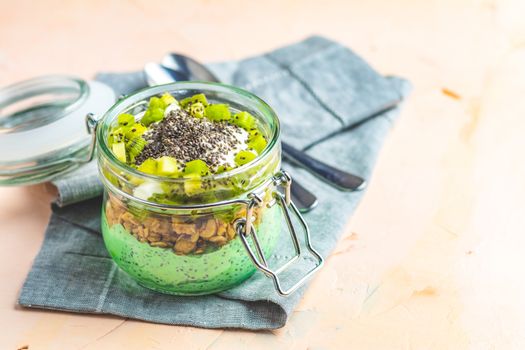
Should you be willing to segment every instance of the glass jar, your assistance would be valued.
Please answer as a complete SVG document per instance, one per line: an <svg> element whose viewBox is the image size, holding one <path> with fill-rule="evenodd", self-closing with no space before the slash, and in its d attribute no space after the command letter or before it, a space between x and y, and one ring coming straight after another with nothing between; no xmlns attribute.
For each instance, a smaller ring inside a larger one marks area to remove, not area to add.
<svg viewBox="0 0 525 350"><path fill-rule="evenodd" d="M283 295L291 293L322 265L323 259L311 246L307 225L290 199L291 178L280 169L281 155L279 121L274 111L264 102L249 92L224 84L196 82L179 82L147 88L120 100L98 121L89 117L89 123L96 131L96 146L100 175L105 187L102 215L102 229L105 245L117 265L145 287L165 293L180 295L202 295L226 290L246 280L258 269L272 279L278 292ZM203 92L211 103L228 103L233 112L246 111L256 117L258 124L268 141L267 146L254 161L228 171L199 178L172 178L142 173L118 160L108 147L108 135L118 116L123 113L139 114L146 109L149 98L169 91L177 100ZM290 286L284 286L278 276L304 253L291 217L296 217L304 233L306 249L317 259L317 264ZM276 248L283 220L287 223L296 255L283 266L275 270L269 268L266 257Z"/></svg>

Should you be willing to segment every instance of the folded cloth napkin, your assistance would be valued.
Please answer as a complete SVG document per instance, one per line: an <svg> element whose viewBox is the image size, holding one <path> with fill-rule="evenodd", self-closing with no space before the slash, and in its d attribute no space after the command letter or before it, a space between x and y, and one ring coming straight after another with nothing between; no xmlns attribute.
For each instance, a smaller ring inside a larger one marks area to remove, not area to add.
<svg viewBox="0 0 525 350"><path fill-rule="evenodd" d="M282 297L277 294L270 279L258 272L246 282L228 291L209 296L183 297L160 294L142 287L116 267L106 251L100 233L100 212L102 187L97 178L95 163L88 165L53 182L60 192L60 205L55 205L43 245L25 282L18 301L22 306L78 312L109 314L161 323L216 328L274 329L282 327L305 292L304 286L289 297ZM333 165L369 179L378 152L383 141L398 113L397 108L362 123L362 117L394 100L404 97L410 89L408 82L399 78L381 76L350 50L334 42L321 37L312 37L303 41L263 55L235 62L209 65L221 80L251 91L262 98L274 108L281 119L283 139L299 148L308 149L308 153ZM319 207L305 215L311 229L312 243L325 258L333 250L347 220L362 197L362 192L340 192L301 169L285 164L291 175L319 197ZM125 74L100 74L96 78L110 85L120 94L126 94L145 85L143 73ZM286 258L286 246L290 240L284 233L277 252L271 256L270 265L279 266ZM297 266L287 278L297 278L302 272Z"/></svg>

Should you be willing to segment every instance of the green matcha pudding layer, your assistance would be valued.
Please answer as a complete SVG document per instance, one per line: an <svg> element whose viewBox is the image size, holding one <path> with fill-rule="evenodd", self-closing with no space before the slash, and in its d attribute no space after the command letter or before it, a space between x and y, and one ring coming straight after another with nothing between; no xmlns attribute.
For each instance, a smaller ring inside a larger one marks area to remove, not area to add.
<svg viewBox="0 0 525 350"><path fill-rule="evenodd" d="M170 249L156 247L139 241L121 224L115 224L110 227L104 212L102 216L103 234L105 244L111 256L120 267L142 285L164 293L182 295L196 295L213 293L228 289L242 282L248 278L255 272L255 268L248 255L240 239L235 239L224 245L199 254L180 255L176 254ZM263 219L258 226L258 234L264 253L268 256L275 246L279 233L274 227L279 227L281 218L280 208L276 206L266 211Z"/></svg>

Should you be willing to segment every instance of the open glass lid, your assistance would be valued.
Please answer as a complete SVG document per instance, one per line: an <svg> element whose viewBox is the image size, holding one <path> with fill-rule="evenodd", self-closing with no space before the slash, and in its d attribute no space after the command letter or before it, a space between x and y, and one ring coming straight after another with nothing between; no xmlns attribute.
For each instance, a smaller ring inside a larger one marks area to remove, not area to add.
<svg viewBox="0 0 525 350"><path fill-rule="evenodd" d="M0 89L0 147L2 151L0 157L0 185L15 185L32 184L47 181L84 163L89 157L91 142L91 137L86 126L86 114L91 113L101 117L115 102L115 94L109 86L95 81L88 81L66 76L45 76L17 83Z"/></svg>

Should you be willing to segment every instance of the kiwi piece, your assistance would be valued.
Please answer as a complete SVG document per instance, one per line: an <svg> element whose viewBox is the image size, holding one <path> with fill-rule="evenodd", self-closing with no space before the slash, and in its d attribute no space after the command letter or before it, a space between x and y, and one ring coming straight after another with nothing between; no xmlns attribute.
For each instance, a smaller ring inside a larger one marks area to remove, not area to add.
<svg viewBox="0 0 525 350"><path fill-rule="evenodd" d="M126 162L126 146L124 142L117 142L112 145L112 150L115 156L122 162Z"/></svg>
<svg viewBox="0 0 525 350"><path fill-rule="evenodd" d="M142 117L140 121L140 123L146 126L146 127L150 125L150 124L154 122L154 121L151 114L151 110L149 109L147 109Z"/></svg>
<svg viewBox="0 0 525 350"><path fill-rule="evenodd" d="M124 114L120 114L117 119L118 119L118 125L121 126L129 126L135 123L135 118L133 115L126 113Z"/></svg>
<svg viewBox="0 0 525 350"><path fill-rule="evenodd" d="M126 130L124 127L117 127L119 128L114 128L110 133L108 137L108 143L111 148L113 144L120 142L123 142L125 138L125 134Z"/></svg>
<svg viewBox="0 0 525 350"><path fill-rule="evenodd" d="M254 150L259 154L263 151L267 144L267 142L265 138L259 133L259 135L252 138L247 144L249 148Z"/></svg>
<svg viewBox="0 0 525 350"><path fill-rule="evenodd" d="M143 150L147 142L146 140L139 136L134 138L130 140L126 143L126 150L130 159L131 163L132 162L136 159L134 158L139 155Z"/></svg>
<svg viewBox="0 0 525 350"><path fill-rule="evenodd" d="M178 163L176 159L172 157L166 156L164 156L157 159L157 174L164 176L171 176L178 175L179 173Z"/></svg>
<svg viewBox="0 0 525 350"><path fill-rule="evenodd" d="M204 117L205 113L205 109L204 105L200 102L196 102L196 103L191 104L189 108L189 113L194 117L199 119Z"/></svg>
<svg viewBox="0 0 525 350"><path fill-rule="evenodd" d="M229 120L231 117L231 113L227 104L210 104L212 105L208 105L205 109L205 116L209 119L213 121L220 121Z"/></svg>
<svg viewBox="0 0 525 350"><path fill-rule="evenodd" d="M209 168L207 164L203 160L197 159L196 160L190 161L185 164L184 173L186 175L193 174L197 174L200 176L205 176L209 174Z"/></svg>
<svg viewBox="0 0 525 350"><path fill-rule="evenodd" d="M180 104L182 108L186 108L188 105L199 102L206 106L208 105L208 102L206 97L204 94L200 93L201 94L196 94L190 97L184 99L180 101Z"/></svg>
<svg viewBox="0 0 525 350"><path fill-rule="evenodd" d="M244 111L236 114L231 118L231 122L236 125L244 129L249 131L255 128L256 128L256 119L249 113Z"/></svg>
<svg viewBox="0 0 525 350"><path fill-rule="evenodd" d="M254 128L249 131L248 139L249 141L259 136L263 136L262 135L261 131L257 128Z"/></svg>
<svg viewBox="0 0 525 350"><path fill-rule="evenodd" d="M142 172L149 174L153 174L153 175L157 173L157 162L156 160L152 158L149 158L139 165L137 169Z"/></svg>
<svg viewBox="0 0 525 350"><path fill-rule="evenodd" d="M168 197L167 198L165 194L154 193L153 195L148 198L148 200L156 203L163 204L173 205L180 204L180 202L173 200Z"/></svg>
<svg viewBox="0 0 525 350"><path fill-rule="evenodd" d="M148 126L152 123L160 121L164 118L164 110L161 108L155 107L151 107L153 108L148 109L145 113L141 120L141 123L146 126Z"/></svg>
<svg viewBox="0 0 525 350"><path fill-rule="evenodd" d="M184 191L188 196L192 196L197 194L203 192L202 183L200 179L200 175L196 173L185 174L186 179L184 183Z"/></svg>
<svg viewBox="0 0 525 350"><path fill-rule="evenodd" d="M107 180L118 188L122 186L121 185L117 176L111 171L106 168L102 168L102 171L103 175Z"/></svg>
<svg viewBox="0 0 525 350"><path fill-rule="evenodd" d="M236 154L236 155L234 159L236 164L239 166L243 165L248 163L256 158L256 154L250 151L243 150Z"/></svg>
<svg viewBox="0 0 525 350"><path fill-rule="evenodd" d="M129 183L134 186L139 186L145 182L143 178L131 175L128 175L127 178ZM132 167L134 167L133 164Z"/></svg>
<svg viewBox="0 0 525 350"><path fill-rule="evenodd" d="M177 103L177 100L169 93L167 92L163 94L160 99L161 99L166 107L172 104L173 103Z"/></svg>
<svg viewBox="0 0 525 350"><path fill-rule="evenodd" d="M217 168L215 172L215 174L219 174L230 170L232 169L231 167L224 165L222 165L218 167Z"/></svg>
<svg viewBox="0 0 525 350"><path fill-rule="evenodd" d="M147 129L145 126L139 123L135 123L128 128L125 133L125 137L129 140L133 139L133 138L141 136Z"/></svg>
<svg viewBox="0 0 525 350"><path fill-rule="evenodd" d="M165 109L167 105L165 103L161 98L154 96L150 98L149 105L148 109L155 109L159 108L161 109Z"/></svg>

